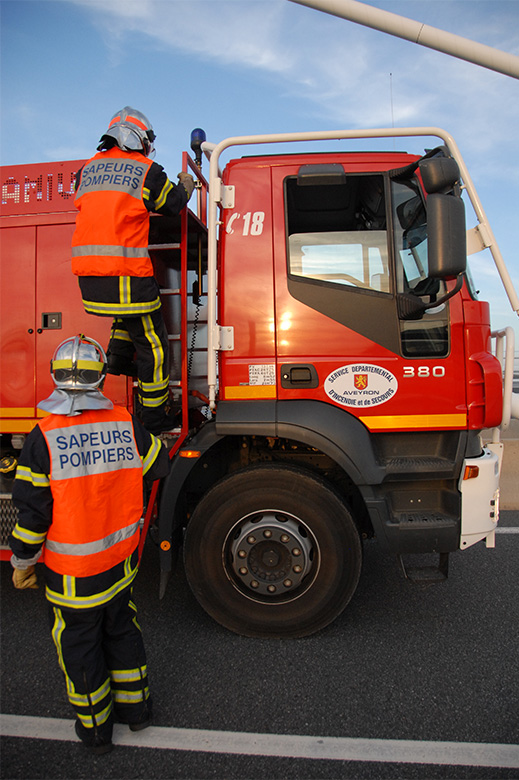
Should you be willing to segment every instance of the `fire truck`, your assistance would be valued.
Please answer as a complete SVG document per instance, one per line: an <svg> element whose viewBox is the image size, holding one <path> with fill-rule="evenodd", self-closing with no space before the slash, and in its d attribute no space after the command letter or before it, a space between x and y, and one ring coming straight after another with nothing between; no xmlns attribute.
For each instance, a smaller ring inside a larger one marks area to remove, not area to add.
<svg viewBox="0 0 519 780"><path fill-rule="evenodd" d="M181 410L178 428L164 436L172 460L169 477L153 486L144 519L141 546L150 525L159 549L161 598L182 546L186 577L198 602L217 622L237 633L254 637L303 637L324 628L343 611L355 593L362 567L363 544L371 538L398 561L409 580L430 582L446 579L450 553L481 543L493 548L499 513L500 434L519 413L519 396L513 394L513 328L491 331L489 304L478 299L467 265L467 255L489 247L514 309L519 302L466 166L450 133L430 127L243 136L211 144L199 128L192 133L192 155L184 151L181 166L198 180L192 203L176 218L152 216L149 249L159 283L170 342L172 402ZM1 421L2 447L12 460L41 414L36 405L52 391L49 359L60 340L81 331L107 345L111 320L85 314L69 259L74 224L73 181L82 161L7 167L2 170L2 344ZM105 391L113 401L134 408L134 380L108 375ZM415 152L357 150L357 139L411 139ZM2 474L2 544L17 515L9 498L14 470ZM231 147L245 148L244 156L220 162ZM476 227L466 230L465 206L476 214ZM204 154L210 160L208 177L201 171ZM333 141L340 151L323 151L323 143ZM483 444L482 431L491 431L491 442Z"/></svg>

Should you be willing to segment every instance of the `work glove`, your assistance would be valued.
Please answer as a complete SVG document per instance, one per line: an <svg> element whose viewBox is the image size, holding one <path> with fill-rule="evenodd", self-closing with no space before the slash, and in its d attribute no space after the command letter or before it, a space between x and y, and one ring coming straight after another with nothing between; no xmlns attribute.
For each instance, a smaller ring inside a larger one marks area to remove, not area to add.
<svg viewBox="0 0 519 780"><path fill-rule="evenodd" d="M192 175L186 172L180 172L178 175L179 182L183 185L188 195L188 201L193 191L195 187L194 179L193 179Z"/></svg>
<svg viewBox="0 0 519 780"><path fill-rule="evenodd" d="M34 565L30 565L25 569L20 569L16 568L14 569L12 578L15 589L37 589L38 587L36 574Z"/></svg>

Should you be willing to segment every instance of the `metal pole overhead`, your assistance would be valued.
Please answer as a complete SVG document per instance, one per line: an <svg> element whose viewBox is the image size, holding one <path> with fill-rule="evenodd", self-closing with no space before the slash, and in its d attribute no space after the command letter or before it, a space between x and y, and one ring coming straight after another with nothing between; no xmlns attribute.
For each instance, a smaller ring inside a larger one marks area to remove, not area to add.
<svg viewBox="0 0 519 780"><path fill-rule="evenodd" d="M519 57L471 40L378 8L356 0L291 0L289 1L312 8L422 45L512 77L519 80Z"/></svg>

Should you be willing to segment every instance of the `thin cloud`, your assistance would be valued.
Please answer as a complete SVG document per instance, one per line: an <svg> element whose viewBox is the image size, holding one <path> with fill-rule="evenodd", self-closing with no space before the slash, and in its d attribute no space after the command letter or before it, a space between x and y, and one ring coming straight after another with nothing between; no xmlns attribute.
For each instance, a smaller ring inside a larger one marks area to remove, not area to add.
<svg viewBox="0 0 519 780"><path fill-rule="evenodd" d="M112 0L108 3L101 0L71 0L75 4L81 6L94 18L102 19L105 33L115 37L115 43L119 43L121 34L138 32L164 47L185 51L208 60L217 60L220 64L239 65L275 73L285 71L292 65L290 51L278 39L282 26L281 21L285 12L284 1L276 0L269 2L209 2L205 0L148 0L143 3L130 1Z"/></svg>
<svg viewBox="0 0 519 780"><path fill-rule="evenodd" d="M519 119L518 100L512 100L511 89L504 76L493 74L443 54L322 14L279 0L260 2L253 0L179 0L134 2L130 0L73 0L97 20L114 57L123 56L126 36L137 32L162 49L168 47L222 66L245 68L275 79L275 88L287 97L312 101L316 116L326 116L329 126L371 126L439 124L438 117L449 121L452 117L463 131L475 125L479 128L475 143L480 151L490 147L500 130L495 124L494 106L499 106L503 133L509 121ZM490 38L498 37L513 47L516 34L504 34L495 22L488 31ZM442 3L444 15L453 25L461 12L456 3ZM471 22L465 18L469 36ZM288 28L292 34L282 36Z"/></svg>

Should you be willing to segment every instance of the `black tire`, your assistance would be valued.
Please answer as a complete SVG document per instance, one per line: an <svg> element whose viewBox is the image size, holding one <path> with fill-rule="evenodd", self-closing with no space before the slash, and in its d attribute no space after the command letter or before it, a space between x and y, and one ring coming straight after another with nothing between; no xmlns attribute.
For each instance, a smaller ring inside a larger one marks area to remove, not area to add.
<svg viewBox="0 0 519 780"><path fill-rule="evenodd" d="M185 570L191 589L201 605L218 623L239 634L252 637L289 638L307 636L325 627L341 613L352 597L358 584L362 561L362 546L358 530L349 511L334 491L319 477L298 468L268 465L249 468L226 477L214 486L197 505L188 525L184 542Z"/></svg>

